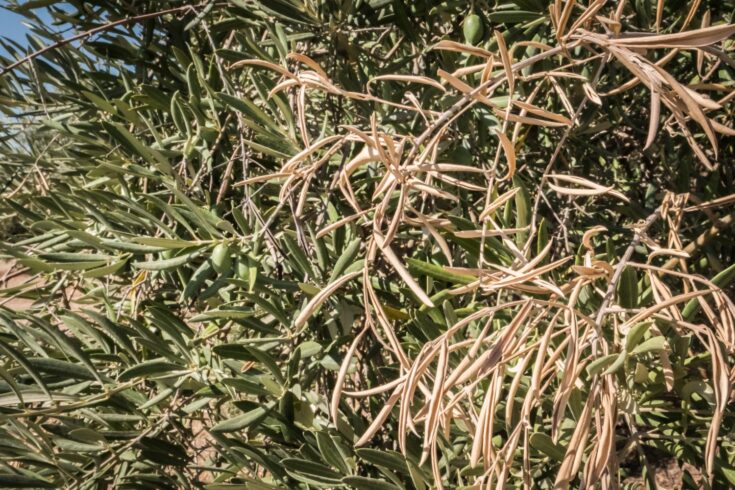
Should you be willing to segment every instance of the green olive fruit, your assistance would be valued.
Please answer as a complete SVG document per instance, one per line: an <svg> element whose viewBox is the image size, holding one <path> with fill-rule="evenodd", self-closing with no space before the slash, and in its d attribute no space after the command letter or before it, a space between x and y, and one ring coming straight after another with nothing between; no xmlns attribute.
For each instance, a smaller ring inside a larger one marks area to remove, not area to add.
<svg viewBox="0 0 735 490"><path fill-rule="evenodd" d="M228 273L232 265L232 260L230 254L229 245L220 242L212 251L211 258L212 264L215 271L220 274Z"/></svg>
<svg viewBox="0 0 735 490"><path fill-rule="evenodd" d="M642 384L648 381L649 374L649 370L645 365L641 363L637 363L636 366L634 376L634 381L639 384Z"/></svg>
<svg viewBox="0 0 735 490"><path fill-rule="evenodd" d="M249 266L248 261L246 257L240 257L237 262L236 269L236 274L238 278L242 280L247 281L249 276Z"/></svg>
<svg viewBox="0 0 735 490"><path fill-rule="evenodd" d="M484 27L482 19L477 14L473 14L466 17L463 24L463 32L465 40L468 43L474 45L478 44L482 40L484 33Z"/></svg>

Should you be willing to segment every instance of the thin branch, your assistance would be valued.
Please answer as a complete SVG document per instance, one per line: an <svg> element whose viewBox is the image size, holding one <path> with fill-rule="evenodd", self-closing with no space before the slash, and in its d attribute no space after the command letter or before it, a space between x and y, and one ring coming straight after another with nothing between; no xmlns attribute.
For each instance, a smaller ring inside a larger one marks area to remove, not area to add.
<svg viewBox="0 0 735 490"><path fill-rule="evenodd" d="M621 259L618 263L615 269L612 277L609 283L596 317L595 322L598 327L607 311L608 306L614 294L622 273L634 251L635 247L639 245L643 237L647 231L655 222L660 216L661 210L659 208L650 215L640 224L635 227L635 233L633 238Z"/></svg>

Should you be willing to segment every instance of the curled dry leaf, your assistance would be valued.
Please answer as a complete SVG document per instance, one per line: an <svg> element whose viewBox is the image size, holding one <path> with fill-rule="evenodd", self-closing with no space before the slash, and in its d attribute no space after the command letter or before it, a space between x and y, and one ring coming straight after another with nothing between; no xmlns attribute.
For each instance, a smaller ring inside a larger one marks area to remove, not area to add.
<svg viewBox="0 0 735 490"><path fill-rule="evenodd" d="M453 51L472 55L490 59L494 56L492 53L484 49L447 40L443 40L434 45L432 49Z"/></svg>
<svg viewBox="0 0 735 490"><path fill-rule="evenodd" d="M617 191L612 187L605 187L580 177L567 175L555 174L550 174L549 179L578 185L583 188L572 188L564 187L548 182L549 187L561 194L576 196L592 196L608 194L613 196L625 202L629 202L629 199L623 194Z"/></svg>
<svg viewBox="0 0 735 490"><path fill-rule="evenodd" d="M607 227L600 225L591 228L586 231L585 232L582 238L582 244L588 251L593 252L594 248L591 242L592 238L599 233L607 231Z"/></svg>
<svg viewBox="0 0 735 490"><path fill-rule="evenodd" d="M508 171L506 175L499 180L505 180L512 179L515 173L516 169L516 157L515 148L513 144L507 136L502 132L498 131L498 136L506 158L508 166Z"/></svg>
<svg viewBox="0 0 735 490"><path fill-rule="evenodd" d="M433 79L421 76L403 75L380 75L369 80L366 87L369 89L371 83L378 81L388 80L395 81L399 81L409 83L417 83L431 86L438 89L438 90L445 91L444 87Z"/></svg>
<svg viewBox="0 0 735 490"><path fill-rule="evenodd" d="M306 322L323 303L338 289L351 280L362 274L362 271L356 271L347 274L337 279L316 294L304 307L294 321L294 328L301 328Z"/></svg>
<svg viewBox="0 0 735 490"><path fill-rule="evenodd" d="M711 45L730 38L735 32L735 24L723 24L699 29L672 34L646 35L624 35L608 41L616 45L633 48L697 48Z"/></svg>

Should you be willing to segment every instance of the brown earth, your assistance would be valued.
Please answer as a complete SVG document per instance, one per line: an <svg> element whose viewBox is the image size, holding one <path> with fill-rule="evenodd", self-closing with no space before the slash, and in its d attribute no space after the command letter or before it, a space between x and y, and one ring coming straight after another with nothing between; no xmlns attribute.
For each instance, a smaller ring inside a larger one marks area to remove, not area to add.
<svg viewBox="0 0 735 490"><path fill-rule="evenodd" d="M29 288L38 283L38 279L27 273L17 273L14 262L10 261L0 261L0 289L6 289L21 286L28 286ZM0 306L13 310L21 310L26 309L33 304L33 300L16 296L9 298L0 298Z"/></svg>
<svg viewBox="0 0 735 490"><path fill-rule="evenodd" d="M694 481L696 485L701 486L703 482L702 472L686 462L681 467L675 459L669 459L664 461L652 462L656 484L657 488L661 490L677 490L683 488L683 478L685 473L688 473ZM643 477L628 477L622 482L625 484L632 484L634 489L645 488L645 483Z"/></svg>

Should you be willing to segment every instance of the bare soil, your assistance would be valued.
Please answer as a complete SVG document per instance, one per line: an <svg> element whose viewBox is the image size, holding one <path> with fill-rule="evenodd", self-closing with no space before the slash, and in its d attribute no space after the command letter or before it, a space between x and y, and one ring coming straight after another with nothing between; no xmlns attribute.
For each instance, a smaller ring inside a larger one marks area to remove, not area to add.
<svg viewBox="0 0 735 490"><path fill-rule="evenodd" d="M15 264L11 261L0 261L0 289L5 289L20 286L32 286L34 282L33 276L26 273L17 274L14 268ZM0 299L0 306L13 310L22 310L28 308L33 304L33 300L20 297L14 297L9 299Z"/></svg>

